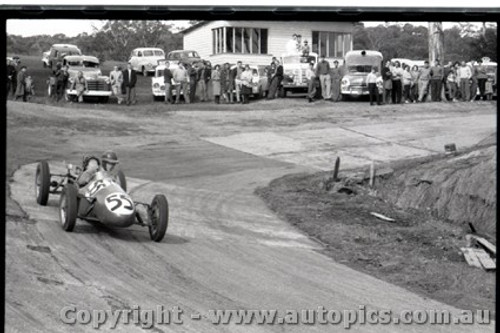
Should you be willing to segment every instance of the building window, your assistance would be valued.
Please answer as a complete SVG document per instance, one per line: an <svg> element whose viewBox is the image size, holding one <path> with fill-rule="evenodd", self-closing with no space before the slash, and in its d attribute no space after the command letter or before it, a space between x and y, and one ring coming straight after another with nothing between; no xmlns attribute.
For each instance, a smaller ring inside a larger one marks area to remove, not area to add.
<svg viewBox="0 0 500 333"><path fill-rule="evenodd" d="M352 39L350 33L325 32L317 31L312 31L312 52L318 53L319 57L343 58L345 54L352 49Z"/></svg>
<svg viewBox="0 0 500 333"><path fill-rule="evenodd" d="M212 30L212 41L213 49L212 47L213 54L228 53L259 54L267 54L268 46L268 33L267 29L253 28L227 27L222 27Z"/></svg>

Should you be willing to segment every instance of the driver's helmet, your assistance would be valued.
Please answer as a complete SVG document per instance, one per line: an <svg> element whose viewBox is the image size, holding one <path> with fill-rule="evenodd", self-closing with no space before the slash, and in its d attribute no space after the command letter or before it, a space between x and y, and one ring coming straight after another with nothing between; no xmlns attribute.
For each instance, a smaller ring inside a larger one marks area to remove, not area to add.
<svg viewBox="0 0 500 333"><path fill-rule="evenodd" d="M110 171L119 163L117 155L114 151L105 151L101 157L102 162L102 166L106 171Z"/></svg>
<svg viewBox="0 0 500 333"><path fill-rule="evenodd" d="M91 160L95 160L96 161L98 165L100 165L100 161L99 158L93 155L85 155L83 158L82 166L84 171L87 168L88 164Z"/></svg>

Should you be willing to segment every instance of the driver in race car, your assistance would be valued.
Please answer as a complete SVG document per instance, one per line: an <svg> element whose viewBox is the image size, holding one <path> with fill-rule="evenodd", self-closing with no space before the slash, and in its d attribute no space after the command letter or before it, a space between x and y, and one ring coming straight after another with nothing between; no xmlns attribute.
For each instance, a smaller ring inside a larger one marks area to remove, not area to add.
<svg viewBox="0 0 500 333"><path fill-rule="evenodd" d="M83 171L77 179L76 181L80 188L86 186L90 182L92 178L102 165L102 169L110 174L119 162L116 153L112 151L105 151L101 157L101 160L95 156L84 156L82 166Z"/></svg>

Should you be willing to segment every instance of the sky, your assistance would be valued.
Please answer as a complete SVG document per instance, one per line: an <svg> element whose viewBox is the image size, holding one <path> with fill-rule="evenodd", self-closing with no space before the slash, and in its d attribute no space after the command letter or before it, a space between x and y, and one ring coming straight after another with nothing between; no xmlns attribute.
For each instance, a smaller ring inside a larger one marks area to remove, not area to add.
<svg viewBox="0 0 500 333"><path fill-rule="evenodd" d="M85 32L89 34L93 33L93 27L99 28L103 26L103 21L97 20L80 20L74 19L70 20L58 19L47 19L43 20L37 19L26 20L10 19L7 22L7 34L12 34L25 36L44 35L42 34L52 35L62 33L69 37L73 37L81 33ZM176 21L164 21L167 23L173 23L177 29L181 30L189 26L188 24L188 20L178 20ZM362 22L367 26L375 26L381 24L385 24L385 22ZM456 22L443 22L443 27L447 29L458 23ZM428 25L424 22L391 22L391 24L398 23L409 23L415 25Z"/></svg>

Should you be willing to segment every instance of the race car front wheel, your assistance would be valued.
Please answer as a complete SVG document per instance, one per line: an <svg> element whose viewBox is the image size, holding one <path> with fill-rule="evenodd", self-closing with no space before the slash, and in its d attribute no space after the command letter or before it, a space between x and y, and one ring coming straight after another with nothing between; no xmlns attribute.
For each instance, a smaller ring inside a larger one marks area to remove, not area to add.
<svg viewBox="0 0 500 333"><path fill-rule="evenodd" d="M68 184L63 188L60 199L59 206L59 214L60 220L63 230L69 232L73 231L76 222L78 205L77 204L77 189L74 185Z"/></svg>
<svg viewBox="0 0 500 333"><path fill-rule="evenodd" d="M164 238L168 225L168 219L169 215L168 202L164 195L156 195L153 199L150 208L150 217L149 230L152 241L159 242Z"/></svg>
<svg viewBox="0 0 500 333"><path fill-rule="evenodd" d="M46 205L48 200L50 187L50 173L49 164L45 161L41 161L37 166L35 180L35 192L37 203L44 206Z"/></svg>

